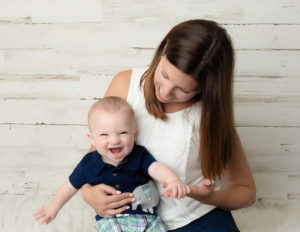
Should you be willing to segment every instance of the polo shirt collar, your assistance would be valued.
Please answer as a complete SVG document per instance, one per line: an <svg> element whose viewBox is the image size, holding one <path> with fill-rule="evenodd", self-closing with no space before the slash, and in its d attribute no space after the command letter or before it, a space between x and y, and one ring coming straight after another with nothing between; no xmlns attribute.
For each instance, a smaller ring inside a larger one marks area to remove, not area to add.
<svg viewBox="0 0 300 232"><path fill-rule="evenodd" d="M93 176L98 176L102 170L107 164L102 161L102 156L96 151L95 150L92 158L92 161L89 163L91 164L89 168L93 172Z"/></svg>
<svg viewBox="0 0 300 232"><path fill-rule="evenodd" d="M137 153L133 151L126 157L125 162L122 163L117 166L114 166L110 164L103 162L102 157L97 151L94 151L94 152L91 164L90 170L93 170L93 174L94 176L98 176L100 174L104 167L108 166L116 169L125 168L131 170L138 170L141 157L141 156L136 155Z"/></svg>

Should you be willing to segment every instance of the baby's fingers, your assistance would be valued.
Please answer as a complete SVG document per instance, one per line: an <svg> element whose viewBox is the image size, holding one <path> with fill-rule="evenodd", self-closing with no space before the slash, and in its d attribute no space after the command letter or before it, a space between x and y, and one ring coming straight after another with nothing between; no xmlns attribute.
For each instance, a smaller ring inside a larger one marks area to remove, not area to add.
<svg viewBox="0 0 300 232"><path fill-rule="evenodd" d="M49 222L50 217L49 219L49 217L45 217L41 222L41 224L45 224L44 223L48 224Z"/></svg>
<svg viewBox="0 0 300 232"><path fill-rule="evenodd" d="M186 185L182 186L181 185L178 189L178 192L176 198L182 198L186 196L190 191L189 187Z"/></svg>
<svg viewBox="0 0 300 232"><path fill-rule="evenodd" d="M34 218L35 220L39 220L41 218L45 216L45 214L42 208L38 209L34 214Z"/></svg>

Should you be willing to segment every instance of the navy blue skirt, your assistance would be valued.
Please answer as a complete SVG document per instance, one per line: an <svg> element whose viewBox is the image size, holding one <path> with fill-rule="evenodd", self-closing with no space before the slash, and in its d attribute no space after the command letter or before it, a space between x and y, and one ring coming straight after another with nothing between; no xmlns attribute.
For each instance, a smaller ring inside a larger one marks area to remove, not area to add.
<svg viewBox="0 0 300 232"><path fill-rule="evenodd" d="M173 230L169 230L169 232L223 232L239 232L239 230L236 224L230 211L227 211L220 208L216 208L211 211L198 219L193 221L187 225L183 227Z"/></svg>

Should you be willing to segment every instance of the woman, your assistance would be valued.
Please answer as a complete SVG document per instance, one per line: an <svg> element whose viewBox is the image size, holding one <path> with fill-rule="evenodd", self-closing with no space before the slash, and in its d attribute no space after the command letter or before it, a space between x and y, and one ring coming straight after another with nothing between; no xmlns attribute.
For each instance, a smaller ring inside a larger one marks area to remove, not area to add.
<svg viewBox="0 0 300 232"><path fill-rule="evenodd" d="M160 161L169 165L189 186L191 191L185 199L168 199L161 197L159 212L170 231L219 231L239 231L229 210L250 206L255 200L255 184L242 146L234 126L233 99L233 84L234 54L230 39L225 30L215 22L204 20L190 20L177 25L167 34L160 44L148 69L129 70L121 72L114 77L107 91L105 96L119 96L125 98L133 107L136 113L139 132L137 143L146 146L152 155ZM87 185L81 190L84 200L93 207L100 216L107 216L122 213L133 199L130 193L117 194L116 189L104 185L92 186ZM216 180L222 177L226 186L222 190L216 184Z"/></svg>

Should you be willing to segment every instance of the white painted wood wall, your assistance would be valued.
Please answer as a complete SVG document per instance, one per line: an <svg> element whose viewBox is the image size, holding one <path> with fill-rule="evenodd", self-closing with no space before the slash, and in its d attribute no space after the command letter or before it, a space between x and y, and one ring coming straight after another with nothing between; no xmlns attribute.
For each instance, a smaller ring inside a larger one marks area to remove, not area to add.
<svg viewBox="0 0 300 232"><path fill-rule="evenodd" d="M169 0L20 0L0 0L0 184L0 202L6 196L24 197L37 194L49 193L53 194L89 147L87 136L86 117L89 106L97 98L102 97L111 78L118 72L124 69L148 65L157 45L170 28L181 21L196 18L215 20L224 26L232 36L236 52L235 102L236 123L257 184L259 203L273 201L300 206L300 14L300 0L229 0L225 1L193 0L174 1Z"/></svg>

